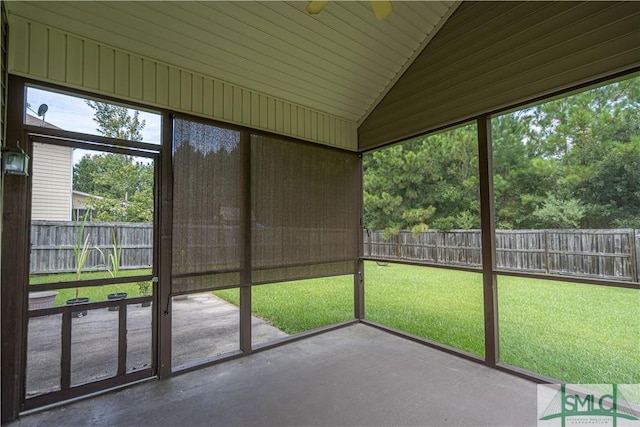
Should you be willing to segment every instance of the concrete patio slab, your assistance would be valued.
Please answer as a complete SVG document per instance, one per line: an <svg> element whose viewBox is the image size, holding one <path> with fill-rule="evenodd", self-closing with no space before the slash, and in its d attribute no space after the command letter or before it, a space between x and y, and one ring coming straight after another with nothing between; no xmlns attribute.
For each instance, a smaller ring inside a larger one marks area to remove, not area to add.
<svg viewBox="0 0 640 427"><path fill-rule="evenodd" d="M536 384L518 377L395 336L365 325L360 324L343 328L164 380L153 380L118 391L23 417L10 425L14 427L63 425L70 426L367 426L536 426Z"/></svg>
<svg viewBox="0 0 640 427"><path fill-rule="evenodd" d="M173 317L172 328L172 363L174 367L219 355L239 349L239 308L209 293L190 295L187 299L175 299L172 304ZM72 319L71 385L76 385L114 376L117 371L118 337L118 311L103 309L88 310L87 316ZM29 319L26 389L28 397L59 389L61 348L61 314ZM137 305L129 305L127 311L127 373L151 367L152 323L152 307L141 307ZM263 342L279 339L288 335L258 318L252 317L252 334Z"/></svg>

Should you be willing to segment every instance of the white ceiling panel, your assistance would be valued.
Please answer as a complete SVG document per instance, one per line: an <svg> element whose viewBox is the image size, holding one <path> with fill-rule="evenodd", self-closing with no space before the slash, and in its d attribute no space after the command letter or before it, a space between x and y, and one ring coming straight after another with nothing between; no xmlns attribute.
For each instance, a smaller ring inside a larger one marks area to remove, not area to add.
<svg viewBox="0 0 640 427"><path fill-rule="evenodd" d="M7 1L8 12L90 39L272 96L302 105L355 122L361 122L385 94L458 6L458 1L393 1L394 13L384 21L377 21L368 2L352 1L331 1L320 14L311 16L304 12L307 2L271 1L169 1L147 2L128 1L40 2Z"/></svg>

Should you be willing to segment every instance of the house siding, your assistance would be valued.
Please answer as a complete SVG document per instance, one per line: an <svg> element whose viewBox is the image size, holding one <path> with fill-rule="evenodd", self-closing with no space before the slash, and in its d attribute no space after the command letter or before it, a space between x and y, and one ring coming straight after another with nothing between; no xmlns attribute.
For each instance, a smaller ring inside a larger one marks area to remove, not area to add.
<svg viewBox="0 0 640 427"><path fill-rule="evenodd" d="M240 125L350 150L357 150L357 123L210 77L77 36L16 15L9 15L10 27L9 72L18 75L134 102Z"/></svg>
<svg viewBox="0 0 640 427"><path fill-rule="evenodd" d="M72 148L39 143L33 143L32 173L32 220L46 220L67 221L71 220L72 161Z"/></svg>
<svg viewBox="0 0 640 427"><path fill-rule="evenodd" d="M520 103L525 102L582 84L631 70L640 65L640 2L464 2L457 10L359 128L359 149L366 150L450 125Z"/></svg>

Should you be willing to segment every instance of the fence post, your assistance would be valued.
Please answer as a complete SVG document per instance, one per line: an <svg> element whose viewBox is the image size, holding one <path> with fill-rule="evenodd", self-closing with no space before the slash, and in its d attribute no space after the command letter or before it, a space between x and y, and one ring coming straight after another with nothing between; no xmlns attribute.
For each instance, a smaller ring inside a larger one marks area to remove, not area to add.
<svg viewBox="0 0 640 427"><path fill-rule="evenodd" d="M550 274L550 268L549 247L549 243L548 230L544 229L544 248L545 264L546 274Z"/></svg>
<svg viewBox="0 0 640 427"><path fill-rule="evenodd" d="M631 241L630 239L631 245L632 246L630 251L631 253L632 280L636 282L640 282L640 229L635 229L630 232Z"/></svg>

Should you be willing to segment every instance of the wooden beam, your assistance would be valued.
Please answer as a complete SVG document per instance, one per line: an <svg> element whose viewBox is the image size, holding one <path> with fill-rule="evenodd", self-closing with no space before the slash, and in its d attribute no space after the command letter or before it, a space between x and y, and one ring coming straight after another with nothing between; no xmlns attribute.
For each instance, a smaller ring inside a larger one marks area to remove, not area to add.
<svg viewBox="0 0 640 427"><path fill-rule="evenodd" d="M484 308L485 352L485 362L494 367L499 361L498 307L496 278L494 272L496 268L495 251L495 223L494 218L492 172L491 124L489 115L482 115L477 120L478 147L479 157L479 171L481 214L482 263Z"/></svg>
<svg viewBox="0 0 640 427"><path fill-rule="evenodd" d="M30 217L29 207L30 201L29 192L30 178L22 176L5 174L3 178L2 247L2 261L0 279L1 305L1 415L2 423L15 419L18 415L23 394L23 369L26 358L26 335L23 331L26 327L26 288L28 280L29 235L30 231L29 223ZM19 140L23 149L29 154L29 149L26 138L22 131L22 126L25 102L25 91L24 80L10 75L8 86L7 135L6 142L8 147L16 147Z"/></svg>
<svg viewBox="0 0 640 427"><path fill-rule="evenodd" d="M251 313L252 303L251 298L252 292L251 288L252 282L252 247L251 200L251 134L244 130L241 134L240 148L242 165L241 166L241 187L242 207L240 210L241 219L240 236L242 260L242 268L240 274L240 327L239 336L240 334L240 350L245 354L250 354L252 351L252 332Z"/></svg>
<svg viewBox="0 0 640 427"><path fill-rule="evenodd" d="M158 320L156 333L158 349L157 373L160 378L171 376L172 338L171 302L172 259L173 197L172 153L173 116L166 111L162 117L162 148L160 165L156 166L160 168L160 183L159 187L160 201L160 223L158 228L160 236L159 258L158 265L159 281L156 285L157 297L154 309Z"/></svg>

